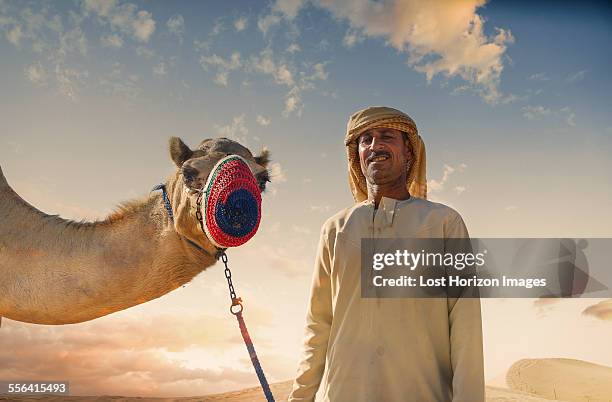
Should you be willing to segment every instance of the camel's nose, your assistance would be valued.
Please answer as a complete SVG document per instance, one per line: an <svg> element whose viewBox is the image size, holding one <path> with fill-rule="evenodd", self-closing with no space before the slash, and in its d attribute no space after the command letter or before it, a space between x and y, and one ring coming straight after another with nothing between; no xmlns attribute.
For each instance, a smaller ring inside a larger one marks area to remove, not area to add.
<svg viewBox="0 0 612 402"><path fill-rule="evenodd" d="M249 240L257 231L261 217L261 193L259 181L253 174L251 168L246 160L237 155L230 155L218 162L214 170L215 174L210 176L206 187L207 189L201 212L205 220L204 224L206 235L217 247L225 248L239 246Z"/></svg>

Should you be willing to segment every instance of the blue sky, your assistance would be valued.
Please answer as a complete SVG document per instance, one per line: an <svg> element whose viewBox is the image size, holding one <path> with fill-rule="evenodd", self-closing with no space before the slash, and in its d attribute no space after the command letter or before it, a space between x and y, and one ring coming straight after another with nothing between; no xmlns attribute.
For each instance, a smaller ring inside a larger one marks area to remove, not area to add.
<svg viewBox="0 0 612 402"><path fill-rule="evenodd" d="M351 204L343 139L348 115L368 105L389 105L405 111L415 120L427 146L430 199L449 204L462 213L473 236L610 236L612 225L610 176L612 144L611 10L601 2L576 5L553 2L445 2L333 0L327 2L294 0L225 2L99 1L30 2L0 1L0 116L2 123L0 162L5 175L19 194L44 211L75 219L103 218L119 201L142 196L174 170L167 151L167 138L177 134L193 147L207 137L225 136L241 141L255 152L266 146L272 153L273 183L264 198L264 220L255 240L232 254L236 266L250 266L239 273L239 283L261 313L253 319L276 380L290 378L295 370L313 254L321 224L332 213ZM493 357L496 346L525 334L499 333L494 319L508 304L487 307L488 379L495 378L516 359L536 354L567 355L612 364L612 356L587 345L568 349L547 344L548 334L566 326L594 339L593 346L604 342L600 330L610 322L580 315L585 305L517 306L513 314L538 330L504 358ZM223 287L221 271L206 271L190 285L156 301L83 326L54 329L59 337L119 322L138 323L177 311L196 314L204 292L216 292ZM193 384L200 393L250 386L241 345L209 344L199 347L163 356L167 368L184 358L189 369L228 367L239 362L243 371L222 384L212 381ZM168 382L155 389L150 383L124 380L123 385L82 381L82 392L136 393L136 388L158 396L185 394L187 388ZM223 291L204 308L209 317L226 318ZM26 331L41 342L46 339L36 326L13 324L13 332ZM272 310L279 297L287 303ZM131 341L114 351L120 356Z"/></svg>

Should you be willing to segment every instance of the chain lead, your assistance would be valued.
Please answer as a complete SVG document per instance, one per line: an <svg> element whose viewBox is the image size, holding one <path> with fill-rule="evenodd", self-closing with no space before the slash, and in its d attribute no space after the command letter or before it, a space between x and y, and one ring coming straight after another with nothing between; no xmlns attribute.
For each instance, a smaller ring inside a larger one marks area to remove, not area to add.
<svg viewBox="0 0 612 402"><path fill-rule="evenodd" d="M232 281L232 275L230 270L228 266L228 257L223 251L220 255L221 260L224 264L225 268L224 273L227 280L230 296L232 303L230 307L230 312L234 315L241 313L243 309L242 299L236 296L236 293Z"/></svg>

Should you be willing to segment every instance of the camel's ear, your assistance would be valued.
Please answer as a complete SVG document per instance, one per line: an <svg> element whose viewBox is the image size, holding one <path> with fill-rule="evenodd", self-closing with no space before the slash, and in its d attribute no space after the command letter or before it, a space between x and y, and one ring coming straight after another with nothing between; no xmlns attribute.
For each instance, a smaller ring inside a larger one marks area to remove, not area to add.
<svg viewBox="0 0 612 402"><path fill-rule="evenodd" d="M190 159L193 153L187 145L178 137L171 137L169 141L170 155L175 164L180 168L186 160Z"/></svg>
<svg viewBox="0 0 612 402"><path fill-rule="evenodd" d="M255 159L256 163L263 167L267 167L268 164L270 160L269 157L270 154L268 149L264 148L260 154L261 155L256 156Z"/></svg>

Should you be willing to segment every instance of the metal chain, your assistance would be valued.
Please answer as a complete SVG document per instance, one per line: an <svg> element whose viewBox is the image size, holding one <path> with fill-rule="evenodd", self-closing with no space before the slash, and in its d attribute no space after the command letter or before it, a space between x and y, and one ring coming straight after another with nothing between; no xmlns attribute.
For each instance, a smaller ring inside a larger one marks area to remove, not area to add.
<svg viewBox="0 0 612 402"><path fill-rule="evenodd" d="M230 270L228 266L228 257L223 251L220 255L221 262L222 261L225 267L224 272L228 285L230 296L232 303L230 307L230 312L234 315L241 313L243 309L242 300L240 297L237 297L233 284L232 279L232 275Z"/></svg>

